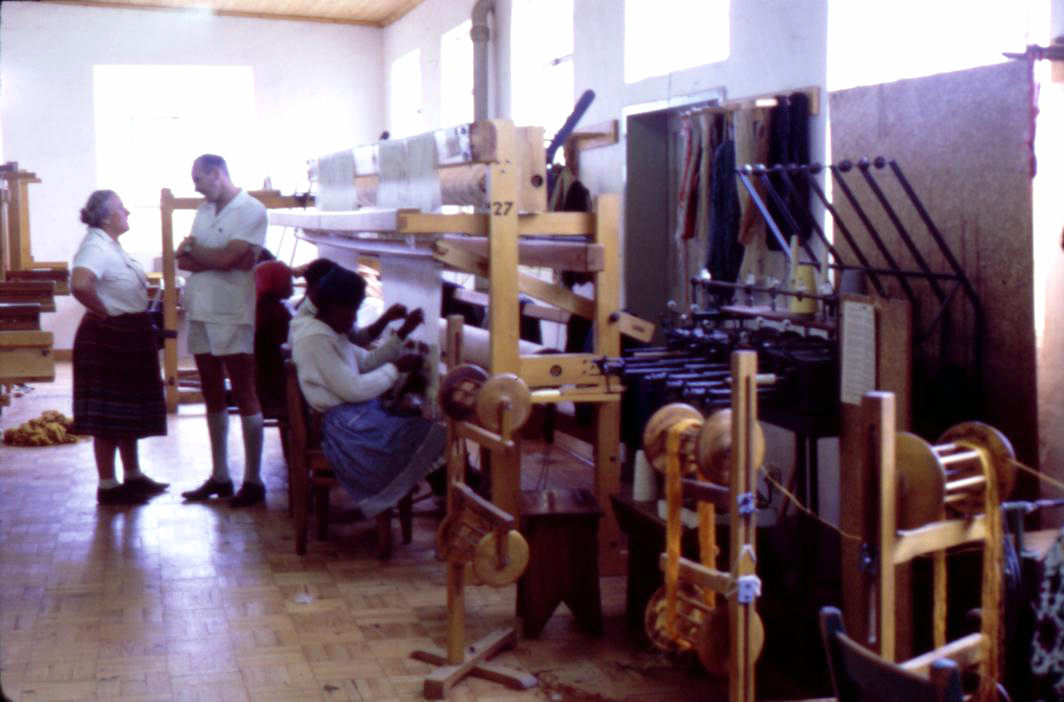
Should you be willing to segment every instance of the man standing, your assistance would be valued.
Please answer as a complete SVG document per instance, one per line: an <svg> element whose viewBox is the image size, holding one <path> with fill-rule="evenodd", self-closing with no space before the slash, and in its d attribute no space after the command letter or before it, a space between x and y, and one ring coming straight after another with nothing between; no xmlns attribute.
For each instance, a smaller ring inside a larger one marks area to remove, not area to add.
<svg viewBox="0 0 1064 702"><path fill-rule="evenodd" d="M184 304L189 322L187 345L195 359L206 404L213 470L211 476L198 488L181 494L188 501L204 500L213 496L230 497L230 507L243 507L264 502L265 488L261 478L261 457L263 441L263 416L255 388L254 357L255 286L252 268L266 237L267 221L265 206L232 183L225 161L219 156L205 153L194 161L191 174L196 190L207 200L196 211L191 233L176 249L179 267L192 273L184 290ZM225 381L228 374L241 419L245 454L245 467L242 486L235 496L227 462L228 414Z"/></svg>

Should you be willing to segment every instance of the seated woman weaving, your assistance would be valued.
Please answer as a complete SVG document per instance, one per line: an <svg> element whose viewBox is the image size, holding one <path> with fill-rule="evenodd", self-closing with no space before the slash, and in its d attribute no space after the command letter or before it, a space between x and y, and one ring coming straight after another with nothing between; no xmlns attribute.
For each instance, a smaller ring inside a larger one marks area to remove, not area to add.
<svg viewBox="0 0 1064 702"><path fill-rule="evenodd" d="M365 293L365 281L357 274L338 266L322 278L318 292L319 308L313 318L292 329L292 355L301 389L309 405L324 415L322 426L322 447L340 483L354 497L363 516L369 519L393 505L425 476L445 449L446 429L419 416L397 416L386 411L380 402L403 373L419 370L423 361L418 354L400 353L403 340L424 320L420 308L406 315L400 328L375 350L368 351L353 344L346 338Z"/></svg>

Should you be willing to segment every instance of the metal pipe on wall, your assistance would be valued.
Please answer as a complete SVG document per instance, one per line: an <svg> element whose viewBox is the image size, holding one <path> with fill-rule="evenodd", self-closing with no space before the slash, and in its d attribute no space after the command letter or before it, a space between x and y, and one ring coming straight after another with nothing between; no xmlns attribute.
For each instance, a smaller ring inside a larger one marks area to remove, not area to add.
<svg viewBox="0 0 1064 702"><path fill-rule="evenodd" d="M491 38L491 28L488 22L488 15L495 12L495 0L478 0L472 9L470 33L473 45L474 82L473 86L474 120L479 121L489 119L489 42Z"/></svg>

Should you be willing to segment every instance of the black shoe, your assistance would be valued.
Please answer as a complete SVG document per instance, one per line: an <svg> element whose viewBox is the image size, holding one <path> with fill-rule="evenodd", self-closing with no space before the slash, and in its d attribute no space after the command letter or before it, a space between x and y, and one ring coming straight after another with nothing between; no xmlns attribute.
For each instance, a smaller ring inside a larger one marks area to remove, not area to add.
<svg viewBox="0 0 1064 702"><path fill-rule="evenodd" d="M193 490L182 492L182 497L188 501L202 501L214 496L225 498L233 495L233 485L231 481L216 481L212 476L199 487Z"/></svg>
<svg viewBox="0 0 1064 702"><path fill-rule="evenodd" d="M265 486L261 484L244 482L236 495L229 500L229 506L236 508L250 506L265 502Z"/></svg>
<svg viewBox="0 0 1064 702"><path fill-rule="evenodd" d="M123 484L138 492L150 496L158 495L166 491L170 484L156 481L145 475L141 475L135 478L125 480Z"/></svg>
<svg viewBox="0 0 1064 702"><path fill-rule="evenodd" d="M97 500L98 504L111 505L138 505L146 503L150 496L135 489L128 484L124 483L112 488L97 488Z"/></svg>

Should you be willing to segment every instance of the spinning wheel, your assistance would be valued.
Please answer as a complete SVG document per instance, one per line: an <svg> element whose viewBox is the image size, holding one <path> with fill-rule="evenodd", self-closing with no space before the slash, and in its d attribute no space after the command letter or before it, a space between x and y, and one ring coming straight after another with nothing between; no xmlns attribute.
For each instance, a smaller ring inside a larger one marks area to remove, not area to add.
<svg viewBox="0 0 1064 702"><path fill-rule="evenodd" d="M667 509L665 553L660 558L665 584L651 597L644 615L645 630L656 647L667 652L696 651L708 672L729 675L729 701L754 702L754 665L763 647L764 629L754 607L762 585L756 574L754 529L757 511L754 504L755 473L764 458L764 441L756 415L756 353L736 352L732 357L732 410L719 412L704 420L696 408L683 404L666 405L651 417L644 431L644 450L651 464L664 473ZM700 563L683 557L680 552L681 510L685 491L698 502ZM716 568L715 510L718 503L726 506L729 513L732 567L728 572ZM718 595L725 601L716 607Z"/></svg>
<svg viewBox="0 0 1064 702"><path fill-rule="evenodd" d="M496 432L503 430L500 408L507 407L510 414L510 430L515 430L523 426L531 412L531 394L528 387L522 379L513 374L507 373L493 376L485 382L476 397L476 415L481 426Z"/></svg>
<svg viewBox="0 0 1064 702"><path fill-rule="evenodd" d="M703 480L723 485L729 485L732 456L732 409L722 409L709 416L704 422L698 435L696 448L699 474ZM753 445L752 465L759 466L763 463L765 448L763 432L759 424L754 424L752 433Z"/></svg>
<svg viewBox="0 0 1064 702"><path fill-rule="evenodd" d="M488 378L486 371L478 366L470 364L463 364L451 369L441 381L439 396L439 403L445 415L456 421L468 421L475 415L476 394Z"/></svg>
<svg viewBox="0 0 1064 702"><path fill-rule="evenodd" d="M701 412L689 405L682 403L672 403L661 408L654 413L646 424L643 435L643 448L649 463L661 473L665 472L666 455L665 446L666 436L670 427L684 420L691 420L696 423L686 430L681 440L680 457L682 468L681 472L684 477L693 477L697 472L697 465L694 450L698 430L703 418Z"/></svg>
<svg viewBox="0 0 1064 702"><path fill-rule="evenodd" d="M701 663L710 674L724 676L728 674L732 649L728 608L719 607L710 611L700 627L695 647ZM765 634L761 618L755 610L752 615L747 644L754 659L759 657L763 647Z"/></svg>
<svg viewBox="0 0 1064 702"><path fill-rule="evenodd" d="M531 413L531 393L526 383L512 372L489 376L485 370L472 364L462 364L450 370L440 383L439 401L445 415L456 422L470 422L496 433L503 432L503 414L506 409L510 432L518 429L524 425Z"/></svg>

